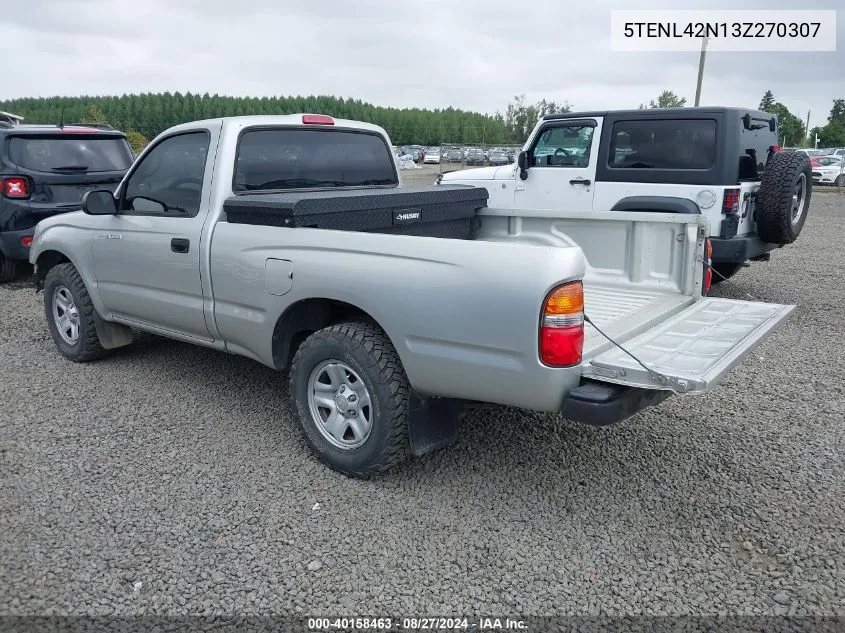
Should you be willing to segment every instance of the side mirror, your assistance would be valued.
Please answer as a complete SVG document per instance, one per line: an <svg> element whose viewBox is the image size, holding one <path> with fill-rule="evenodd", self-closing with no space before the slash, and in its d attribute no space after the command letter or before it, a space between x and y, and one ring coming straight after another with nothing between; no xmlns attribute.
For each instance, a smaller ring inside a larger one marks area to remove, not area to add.
<svg viewBox="0 0 845 633"><path fill-rule="evenodd" d="M517 161L518 166L520 170L520 180L526 180L528 175L527 172L528 166L528 153L525 151L521 151L518 156Z"/></svg>
<svg viewBox="0 0 845 633"><path fill-rule="evenodd" d="M86 213L92 215L115 215L117 211L117 205L113 193L108 190L94 190L84 194L82 201L82 210Z"/></svg>

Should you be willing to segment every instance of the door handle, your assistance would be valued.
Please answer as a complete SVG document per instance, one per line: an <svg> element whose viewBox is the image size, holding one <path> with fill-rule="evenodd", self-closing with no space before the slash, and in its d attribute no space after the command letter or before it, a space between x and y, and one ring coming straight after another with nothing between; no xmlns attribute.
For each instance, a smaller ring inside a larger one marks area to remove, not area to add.
<svg viewBox="0 0 845 633"><path fill-rule="evenodd" d="M186 253L189 251L190 241L184 238L171 238L171 251L178 253Z"/></svg>
<svg viewBox="0 0 845 633"><path fill-rule="evenodd" d="M579 178L572 179L569 181L570 185L579 185L590 186L591 184L591 180L578 177Z"/></svg>

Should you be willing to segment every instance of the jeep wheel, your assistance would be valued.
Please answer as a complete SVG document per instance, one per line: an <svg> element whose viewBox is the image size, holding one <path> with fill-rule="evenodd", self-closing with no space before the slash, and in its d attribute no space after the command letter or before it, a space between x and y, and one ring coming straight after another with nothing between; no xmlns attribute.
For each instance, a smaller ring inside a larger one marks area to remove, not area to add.
<svg viewBox="0 0 845 633"><path fill-rule="evenodd" d="M728 262L716 262L711 265L713 272L711 285L716 285L734 276L744 265L740 263Z"/></svg>
<svg viewBox="0 0 845 633"><path fill-rule="evenodd" d="M83 281L75 267L68 262L52 267L46 275L44 286L44 308L49 330L58 349L63 356L75 362L86 362L102 357L106 352L101 345L96 331L94 307Z"/></svg>
<svg viewBox="0 0 845 633"><path fill-rule="evenodd" d="M22 268L22 262L6 258L1 252L0 255L0 283L5 283L17 279L21 272Z"/></svg>
<svg viewBox="0 0 845 633"><path fill-rule="evenodd" d="M407 424L409 385L397 353L386 334L373 324L362 322L344 322L317 331L305 340L298 349L290 368L290 394L297 421L307 441L319 459L342 474L358 477L377 473L399 464L409 453L409 438Z"/></svg>
<svg viewBox="0 0 845 633"><path fill-rule="evenodd" d="M755 215L758 235L763 241L782 245L794 242L800 233L807 216L812 190L812 173L808 157L804 153L792 152L782 152L773 154L762 176L758 194Z"/></svg>

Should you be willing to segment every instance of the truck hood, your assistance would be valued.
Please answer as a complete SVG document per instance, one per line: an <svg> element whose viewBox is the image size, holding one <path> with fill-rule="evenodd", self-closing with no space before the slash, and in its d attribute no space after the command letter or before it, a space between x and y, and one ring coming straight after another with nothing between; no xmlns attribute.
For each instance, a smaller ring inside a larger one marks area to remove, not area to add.
<svg viewBox="0 0 845 633"><path fill-rule="evenodd" d="M504 165L502 166L494 166L461 170L444 173L441 182L475 180L509 180L514 178L514 165Z"/></svg>

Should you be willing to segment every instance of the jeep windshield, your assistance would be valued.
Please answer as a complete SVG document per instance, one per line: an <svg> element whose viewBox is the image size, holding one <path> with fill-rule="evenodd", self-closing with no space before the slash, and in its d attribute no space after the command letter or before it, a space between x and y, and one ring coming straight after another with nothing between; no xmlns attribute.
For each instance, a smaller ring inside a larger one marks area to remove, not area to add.
<svg viewBox="0 0 845 633"><path fill-rule="evenodd" d="M377 187L398 186L398 178L390 148L379 134L350 130L286 128L265 129L245 130L240 139L237 152L233 188L235 192L273 191L310 188Z"/></svg>
<svg viewBox="0 0 845 633"><path fill-rule="evenodd" d="M58 134L43 135L12 136L9 145L9 161L26 170L57 173L103 172L126 171L132 163L133 159L129 146L124 138L117 136L108 136L93 134Z"/></svg>

